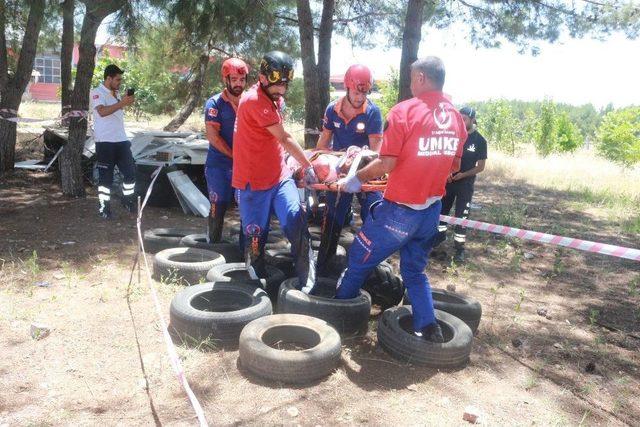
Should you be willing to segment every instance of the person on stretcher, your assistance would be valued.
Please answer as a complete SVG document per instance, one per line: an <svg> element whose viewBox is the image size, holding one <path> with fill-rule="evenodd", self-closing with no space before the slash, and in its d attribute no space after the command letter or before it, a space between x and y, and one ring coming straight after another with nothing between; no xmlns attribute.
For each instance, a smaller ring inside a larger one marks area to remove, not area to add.
<svg viewBox="0 0 640 427"><path fill-rule="evenodd" d="M365 166L378 157L378 153L367 148L362 148L355 146L351 146L344 152L305 150L305 155L312 165L320 183L327 184L335 183L338 179L347 176L354 162L360 154L360 162L356 169L358 170ZM294 179L299 182L303 179L304 169L290 154L286 159L286 163L293 175Z"/></svg>

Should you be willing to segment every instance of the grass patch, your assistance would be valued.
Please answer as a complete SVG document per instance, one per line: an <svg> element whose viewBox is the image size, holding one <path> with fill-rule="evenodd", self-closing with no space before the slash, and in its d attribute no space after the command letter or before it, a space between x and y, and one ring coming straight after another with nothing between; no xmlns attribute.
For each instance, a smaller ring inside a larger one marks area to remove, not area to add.
<svg viewBox="0 0 640 427"><path fill-rule="evenodd" d="M628 220L623 222L622 227L622 231L629 234L640 234L640 215L638 215ZM635 207L640 206L640 201L638 201Z"/></svg>
<svg viewBox="0 0 640 427"><path fill-rule="evenodd" d="M497 224L518 228L522 228L526 217L527 208L521 204L509 204L511 205L497 206L491 206L487 208L488 221Z"/></svg>
<svg viewBox="0 0 640 427"><path fill-rule="evenodd" d="M493 153L481 178L494 182L513 183L514 180L521 180L525 184L556 193L562 205L575 210L598 209L604 211L597 213L608 220L620 222L620 229L624 234L640 234L640 216L637 212L637 208L640 204L640 167L625 168L598 157L591 151L582 150L572 154L557 154L542 158L531 152L526 152L516 158L499 152ZM504 219L512 223L499 223L518 227L522 219L517 211L513 213L514 206L509 206L500 211L491 213L499 219Z"/></svg>
<svg viewBox="0 0 640 427"><path fill-rule="evenodd" d="M38 262L38 257L37 253L34 249L31 255L24 263L25 268L30 272L32 276L36 276L41 272L41 268Z"/></svg>
<svg viewBox="0 0 640 427"><path fill-rule="evenodd" d="M629 286L628 292L630 297L634 297L638 296L639 292L640 282L640 274L630 281Z"/></svg>
<svg viewBox="0 0 640 427"><path fill-rule="evenodd" d="M636 196L623 193L616 193L609 189L604 189L594 190L590 188L583 188L573 191L569 191L567 195L580 203L591 206L615 209L623 209L631 207L637 207L640 203L640 199Z"/></svg>
<svg viewBox="0 0 640 427"><path fill-rule="evenodd" d="M534 374L530 374L525 381L524 388L528 391L539 386L539 380L538 376Z"/></svg>

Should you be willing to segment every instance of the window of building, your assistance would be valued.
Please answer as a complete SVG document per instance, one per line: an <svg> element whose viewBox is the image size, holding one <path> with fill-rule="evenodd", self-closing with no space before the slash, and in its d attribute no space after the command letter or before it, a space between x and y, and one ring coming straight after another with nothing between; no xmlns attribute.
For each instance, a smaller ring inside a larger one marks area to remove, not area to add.
<svg viewBox="0 0 640 427"><path fill-rule="evenodd" d="M60 83L60 78L61 74L60 69L60 59L53 57L37 57L35 60L35 68L40 74L38 82L43 83Z"/></svg>

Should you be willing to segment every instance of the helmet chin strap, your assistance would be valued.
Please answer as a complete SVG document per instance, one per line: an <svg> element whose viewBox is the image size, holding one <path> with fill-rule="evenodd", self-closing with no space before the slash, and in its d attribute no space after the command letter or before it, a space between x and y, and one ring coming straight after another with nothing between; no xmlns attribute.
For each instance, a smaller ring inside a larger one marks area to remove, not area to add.
<svg viewBox="0 0 640 427"><path fill-rule="evenodd" d="M351 102L350 96L350 92L348 89L346 96L348 103L354 108L356 108L352 101Z"/></svg>
<svg viewBox="0 0 640 427"><path fill-rule="evenodd" d="M356 107L352 101L351 100L349 94L350 91L348 89L346 96L346 98L348 102L354 109L359 108L361 107Z"/></svg>

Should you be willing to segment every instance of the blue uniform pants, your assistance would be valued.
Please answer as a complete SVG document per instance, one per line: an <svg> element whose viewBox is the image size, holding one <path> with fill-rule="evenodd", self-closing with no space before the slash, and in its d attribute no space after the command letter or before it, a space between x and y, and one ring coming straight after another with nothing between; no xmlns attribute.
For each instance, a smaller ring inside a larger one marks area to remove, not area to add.
<svg viewBox="0 0 640 427"><path fill-rule="evenodd" d="M402 205L383 199L379 205L374 206L372 213L357 234L348 254L348 266L338 283L336 298L345 299L356 297L365 280L374 268L396 251L400 250L400 268L403 281L412 303L414 331L420 331L435 320L431 290L425 271L434 237L437 233L437 227L442 204L439 200L424 210L414 210Z"/></svg>
<svg viewBox="0 0 640 427"><path fill-rule="evenodd" d="M250 245L255 245L255 251L263 251L269 229L270 214L275 213L286 236L290 242L292 255L295 261L296 270L301 286L305 285L310 274L310 267L315 271L315 266L310 266L312 259L310 255L309 234L297 187L292 179L287 179L266 190L251 190L249 186L243 190L239 190L239 209L245 242ZM315 277L310 277L313 282Z"/></svg>
<svg viewBox="0 0 640 427"><path fill-rule="evenodd" d="M232 200L234 193L231 183L232 177L232 168L212 166L205 166L205 176L207 184L209 199L211 203L228 205Z"/></svg>

